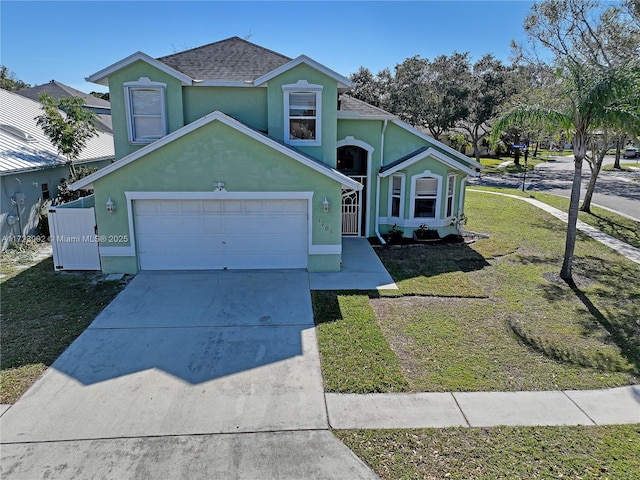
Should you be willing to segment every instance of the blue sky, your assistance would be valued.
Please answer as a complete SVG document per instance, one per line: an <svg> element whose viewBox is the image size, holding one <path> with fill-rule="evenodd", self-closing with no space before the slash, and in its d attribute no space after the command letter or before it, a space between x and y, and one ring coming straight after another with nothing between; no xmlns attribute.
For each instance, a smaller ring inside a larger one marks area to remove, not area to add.
<svg viewBox="0 0 640 480"><path fill-rule="evenodd" d="M474 60L489 52L506 62L510 57L510 40L524 41L522 24L533 3L528 1L419 1L401 2L369 1L347 2L330 1L260 2L239 1L233 2L202 1L186 2L158 1L128 1L14 2L2 0L0 4L1 38L0 60L23 81L35 85L54 79L87 92L105 88L83 81L86 77L139 50L155 58L234 36L247 37L252 42L291 57L304 54L344 75L355 72L362 64L375 73L386 67L391 68L414 54L430 59L438 55L469 51Z"/></svg>

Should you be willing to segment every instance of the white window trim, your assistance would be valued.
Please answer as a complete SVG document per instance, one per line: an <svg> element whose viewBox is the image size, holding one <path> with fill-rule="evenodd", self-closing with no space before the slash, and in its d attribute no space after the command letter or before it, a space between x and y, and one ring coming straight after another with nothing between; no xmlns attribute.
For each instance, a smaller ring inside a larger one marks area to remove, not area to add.
<svg viewBox="0 0 640 480"><path fill-rule="evenodd" d="M455 200L456 187L456 183L457 175L455 174L449 174L447 177L447 182L446 201L445 208L447 211L445 211L445 217L450 218L456 216L456 207L454 202ZM453 187L451 193L449 193L449 182L453 177ZM449 198L451 198L451 211L448 212Z"/></svg>
<svg viewBox="0 0 640 480"><path fill-rule="evenodd" d="M166 97L166 84L152 81L147 77L142 77L137 81L124 83L124 87L126 115L128 130L128 138L130 143L137 144L148 144L157 140L157 138L141 139L135 138L135 131L133 119L133 112L131 100L131 92L137 89L156 89L160 91L161 107L161 115L163 131L161 136L167 136L167 130Z"/></svg>
<svg viewBox="0 0 640 480"><path fill-rule="evenodd" d="M322 135L321 127L322 123L322 95L323 85L310 84L305 80L299 80L296 84L282 85L284 101L284 140L286 144L297 146L320 146ZM316 138L313 140L290 139L290 128L289 93L314 93L316 98L316 113L315 117L316 125Z"/></svg>
<svg viewBox="0 0 640 480"><path fill-rule="evenodd" d="M389 177L389 190L388 213L388 217L391 218L404 218L404 206L405 190L406 178L404 174L395 174ZM399 193L400 201L399 213L398 217L394 217L392 214L392 204L394 196L393 191L393 179L397 177L401 179L400 194Z"/></svg>
<svg viewBox="0 0 640 480"><path fill-rule="evenodd" d="M441 212L442 182L442 176L433 173L427 170L411 177L411 192L410 215L410 219L416 221L423 223L426 223L430 220L442 219ZM416 184L417 180L422 178L435 178L437 182L436 196L435 217L415 217Z"/></svg>

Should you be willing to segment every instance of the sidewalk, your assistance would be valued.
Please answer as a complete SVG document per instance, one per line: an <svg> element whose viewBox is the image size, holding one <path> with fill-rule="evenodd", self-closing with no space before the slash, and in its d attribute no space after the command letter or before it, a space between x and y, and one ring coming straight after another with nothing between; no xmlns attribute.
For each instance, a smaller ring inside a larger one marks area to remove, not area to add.
<svg viewBox="0 0 640 480"><path fill-rule="evenodd" d="M480 392L386 394L343 394L329 393L325 394L330 426L335 429L441 428L456 427L527 426L594 425L640 423L640 385L609 389L582 391L572 390L566 391Z"/></svg>
<svg viewBox="0 0 640 480"><path fill-rule="evenodd" d="M640 249L634 247L628 244L606 234L589 225L582 221L578 220L577 225L578 230L636 263L640 264ZM568 222L568 215L560 210L537 200L499 192L494 192L472 189L467 189L470 191L508 197L518 199L524 201L545 211L564 222Z"/></svg>

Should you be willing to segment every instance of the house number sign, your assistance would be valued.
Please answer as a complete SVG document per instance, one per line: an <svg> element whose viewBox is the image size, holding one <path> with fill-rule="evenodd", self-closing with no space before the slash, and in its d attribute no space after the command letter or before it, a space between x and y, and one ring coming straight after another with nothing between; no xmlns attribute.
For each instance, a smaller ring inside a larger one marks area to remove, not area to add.
<svg viewBox="0 0 640 480"><path fill-rule="evenodd" d="M321 225L324 230L332 234L333 232L332 228L325 223L324 220L320 219L318 219L318 223Z"/></svg>

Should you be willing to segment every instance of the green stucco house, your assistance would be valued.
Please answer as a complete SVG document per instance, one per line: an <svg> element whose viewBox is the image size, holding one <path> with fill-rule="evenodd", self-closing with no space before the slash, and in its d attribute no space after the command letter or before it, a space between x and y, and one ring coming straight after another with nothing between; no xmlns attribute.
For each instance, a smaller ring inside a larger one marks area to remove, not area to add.
<svg viewBox="0 0 640 480"><path fill-rule="evenodd" d="M303 55L292 59L236 37L154 60L140 51L92 75L86 80L109 86L116 160L113 164L73 184L73 189L94 188L100 260L103 271L133 273L143 270L306 268L310 271L340 271L343 235L379 237L395 226L409 236L422 224L444 235L457 232L456 219L463 215L466 178L477 175L481 165L399 120L391 114L349 96L350 80Z"/></svg>

